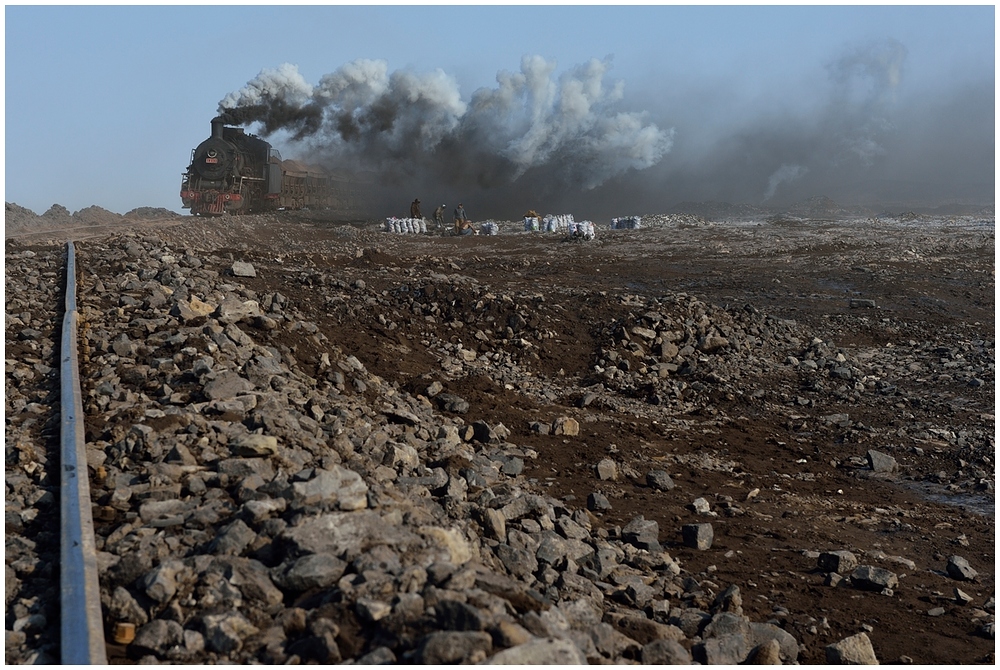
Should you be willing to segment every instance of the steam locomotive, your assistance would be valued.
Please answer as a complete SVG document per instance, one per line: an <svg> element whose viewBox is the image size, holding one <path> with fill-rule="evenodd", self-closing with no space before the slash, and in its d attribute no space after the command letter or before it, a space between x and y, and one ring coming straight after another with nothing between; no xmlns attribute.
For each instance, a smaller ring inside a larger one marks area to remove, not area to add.
<svg viewBox="0 0 1000 670"><path fill-rule="evenodd" d="M223 117L215 117L211 123L211 136L193 150L190 164L182 177L180 194L183 207L193 214L214 216L229 213L253 213L278 209L335 208L348 211L358 208L359 194L351 180L331 174L317 167L305 165L297 161L282 161L280 154L266 141L237 127L227 127Z"/></svg>

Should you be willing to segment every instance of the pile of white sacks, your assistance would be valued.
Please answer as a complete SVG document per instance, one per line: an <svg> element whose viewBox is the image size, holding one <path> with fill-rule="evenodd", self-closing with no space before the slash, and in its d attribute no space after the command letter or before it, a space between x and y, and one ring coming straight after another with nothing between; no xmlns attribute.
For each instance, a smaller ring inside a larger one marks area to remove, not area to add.
<svg viewBox="0 0 1000 670"><path fill-rule="evenodd" d="M499 225L496 221L488 220L480 223L480 235L499 235Z"/></svg>
<svg viewBox="0 0 1000 670"><path fill-rule="evenodd" d="M641 228L641 216L630 216L628 217L619 217L611 219L611 229L637 229Z"/></svg>
<svg viewBox="0 0 1000 670"><path fill-rule="evenodd" d="M557 232L564 229L568 229L574 222L574 218L572 214L566 214L564 215L548 215L543 217L541 229L546 232Z"/></svg>
<svg viewBox="0 0 1000 670"><path fill-rule="evenodd" d="M567 231L570 237L577 238L581 238L585 240L593 240L596 235L596 231L594 223L589 221L575 222L571 221L567 227Z"/></svg>
<svg viewBox="0 0 1000 670"><path fill-rule="evenodd" d="M414 218L404 218L388 217L384 224L384 231L399 234L426 234L427 230L427 225L426 220Z"/></svg>
<svg viewBox="0 0 1000 670"><path fill-rule="evenodd" d="M550 215L543 217L524 217L523 222L525 232L539 231L548 232L560 232L564 231L571 237L590 240L595 238L595 225L589 221L576 222L572 214L556 215Z"/></svg>

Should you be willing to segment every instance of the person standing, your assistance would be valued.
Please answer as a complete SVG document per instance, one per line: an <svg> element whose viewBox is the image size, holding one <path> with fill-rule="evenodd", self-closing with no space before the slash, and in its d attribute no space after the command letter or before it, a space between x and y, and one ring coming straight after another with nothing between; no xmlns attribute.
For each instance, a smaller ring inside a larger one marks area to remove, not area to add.
<svg viewBox="0 0 1000 670"><path fill-rule="evenodd" d="M416 219L421 219L422 217L420 207L420 199L416 199L411 203L410 212L410 217Z"/></svg>
<svg viewBox="0 0 1000 670"><path fill-rule="evenodd" d="M466 212L462 203L459 203L454 211L455 223L455 229L456 233L460 233L463 229L463 225L468 219Z"/></svg>
<svg viewBox="0 0 1000 670"><path fill-rule="evenodd" d="M440 229L444 227L444 213L446 205L443 204L435 209L433 214L435 226L436 228Z"/></svg>

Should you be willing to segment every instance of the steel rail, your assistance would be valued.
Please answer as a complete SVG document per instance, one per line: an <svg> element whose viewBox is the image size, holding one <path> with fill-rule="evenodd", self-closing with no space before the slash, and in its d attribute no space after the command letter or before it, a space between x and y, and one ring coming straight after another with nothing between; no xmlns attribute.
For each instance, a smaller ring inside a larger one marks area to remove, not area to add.
<svg viewBox="0 0 1000 670"><path fill-rule="evenodd" d="M65 311L62 327L61 356L61 447L60 520L61 658L63 664L107 664L99 586L96 549L85 445L85 435L77 347L76 265L74 244L70 240L67 244Z"/></svg>

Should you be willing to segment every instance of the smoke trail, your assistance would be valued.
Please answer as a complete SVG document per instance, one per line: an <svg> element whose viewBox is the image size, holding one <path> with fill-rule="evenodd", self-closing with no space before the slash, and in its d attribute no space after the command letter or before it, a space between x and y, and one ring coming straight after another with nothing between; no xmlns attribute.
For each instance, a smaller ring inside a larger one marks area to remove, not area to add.
<svg viewBox="0 0 1000 670"><path fill-rule="evenodd" d="M538 56L524 56L518 73L499 71L495 88L476 89L467 105L461 98L456 80L439 69L429 73L391 72L384 60L355 60L322 77L315 88L306 83L293 64L263 71L245 87L224 97L218 109L227 120L244 124L261 123L264 136L283 129L307 143L313 154L368 169L409 174L432 174L454 186L489 187L514 183L531 172L574 188L591 189L630 169L642 170L658 163L671 148L674 134L646 121L645 113L616 111L615 106L623 97L624 82L606 82L611 59L589 61L554 78L555 64Z"/></svg>
<svg viewBox="0 0 1000 670"><path fill-rule="evenodd" d="M257 121L263 125L262 132L268 135L280 129L290 129L296 138L306 137L319 130L322 119L322 109L310 100L314 90L301 76L294 65L284 64L275 69L265 69L239 91L228 94L219 104L219 112L229 124L244 125Z"/></svg>
<svg viewBox="0 0 1000 670"><path fill-rule="evenodd" d="M765 201L770 200L774 195L778 187L781 183L795 180L801 177L807 173L808 169L802 166L798 165L783 164L779 169L772 174L769 180L768 187L763 199Z"/></svg>

